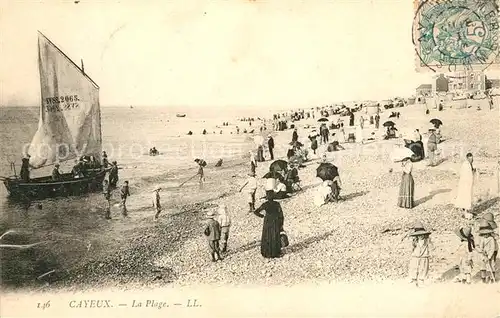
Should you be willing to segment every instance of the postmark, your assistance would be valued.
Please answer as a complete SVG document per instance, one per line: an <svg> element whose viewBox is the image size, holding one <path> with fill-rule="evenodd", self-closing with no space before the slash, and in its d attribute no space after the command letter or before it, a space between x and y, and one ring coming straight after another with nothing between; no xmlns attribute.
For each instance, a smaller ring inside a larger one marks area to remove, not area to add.
<svg viewBox="0 0 500 318"><path fill-rule="evenodd" d="M415 15L413 23L413 42L416 54L416 68L418 72L451 72L469 70L477 70L482 71L486 69L500 68L500 52L499 48L500 32L498 0L415 0Z"/></svg>

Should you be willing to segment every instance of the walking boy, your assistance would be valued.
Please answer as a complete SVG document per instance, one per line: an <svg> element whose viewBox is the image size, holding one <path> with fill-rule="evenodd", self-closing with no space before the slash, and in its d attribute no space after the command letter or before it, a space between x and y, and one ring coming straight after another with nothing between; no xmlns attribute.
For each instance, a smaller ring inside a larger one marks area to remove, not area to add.
<svg viewBox="0 0 500 318"><path fill-rule="evenodd" d="M249 176L244 185L240 188L239 192L240 192L244 189L243 188L247 187L248 199L249 209L249 213L253 213L255 209L255 198L257 187L257 180L255 177L255 172L253 171L248 174Z"/></svg>
<svg viewBox="0 0 500 318"><path fill-rule="evenodd" d="M128 181L125 181L121 188L120 192L121 198L122 214L124 217L127 216L127 212L126 203L127 197L130 196L129 188L129 184Z"/></svg>
<svg viewBox="0 0 500 318"><path fill-rule="evenodd" d="M162 210L161 205L159 192L161 191L161 187L157 186L153 191L153 206L155 209L156 213L154 217L155 220L158 220L159 215Z"/></svg>
<svg viewBox="0 0 500 318"><path fill-rule="evenodd" d="M219 210L217 220L218 221L221 228L221 241L222 248L221 250L224 254L227 250L227 245L229 233L229 231L231 224L231 219L227 212L227 208L226 205L222 204L219 208Z"/></svg>
<svg viewBox="0 0 500 318"><path fill-rule="evenodd" d="M212 262L216 262L218 260L222 260L220 254L219 245L219 241L221 236L221 232L220 225L214 218L215 214L214 211L208 211L207 216L208 220L204 230L204 233L208 241L212 259Z"/></svg>

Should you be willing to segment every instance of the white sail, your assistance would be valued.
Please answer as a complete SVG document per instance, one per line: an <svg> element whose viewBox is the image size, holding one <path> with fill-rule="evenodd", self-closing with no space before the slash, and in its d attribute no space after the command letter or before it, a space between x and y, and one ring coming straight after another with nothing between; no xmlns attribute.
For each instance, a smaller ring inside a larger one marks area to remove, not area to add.
<svg viewBox="0 0 500 318"><path fill-rule="evenodd" d="M41 101L39 127L30 145L28 152L30 156L30 166L37 168L72 159L84 155L91 155L100 160L102 148L99 96L99 86L89 77L59 49L40 32L38 36L40 82L41 86Z"/></svg>

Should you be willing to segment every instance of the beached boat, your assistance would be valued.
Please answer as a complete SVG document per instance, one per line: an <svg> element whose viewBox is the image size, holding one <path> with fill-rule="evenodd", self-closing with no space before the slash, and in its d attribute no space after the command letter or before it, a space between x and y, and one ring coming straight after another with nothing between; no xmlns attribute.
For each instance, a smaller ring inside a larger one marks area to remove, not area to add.
<svg viewBox="0 0 500 318"><path fill-rule="evenodd" d="M176 114L176 117L180 117L181 118L186 117L186 114Z"/></svg>
<svg viewBox="0 0 500 318"><path fill-rule="evenodd" d="M81 69L47 38L39 32L38 36L39 64L39 69L41 88L41 95L40 116L38 128L27 151L30 156L29 163L32 170L50 166L70 160L76 159L83 155L92 156L100 163L102 148L101 121L99 98L99 86L83 71L83 62ZM15 167L13 167L14 176L1 178L11 197L24 199L29 198L39 198L75 195L101 190L106 171L102 168L90 169L83 171L83 176L76 178L71 174L62 174L59 180L53 181L51 176L32 178L27 182L16 175Z"/></svg>

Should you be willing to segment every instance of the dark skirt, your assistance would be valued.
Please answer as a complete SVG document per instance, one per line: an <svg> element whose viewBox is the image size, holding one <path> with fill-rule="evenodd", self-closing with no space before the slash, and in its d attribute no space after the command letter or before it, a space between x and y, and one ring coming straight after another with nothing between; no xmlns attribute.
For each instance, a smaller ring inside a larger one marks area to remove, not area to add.
<svg viewBox="0 0 500 318"><path fill-rule="evenodd" d="M266 258L275 258L280 257L282 248L281 243L280 234L282 227L282 220L277 213L266 213L264 218L262 234L261 241L261 255Z"/></svg>
<svg viewBox="0 0 500 318"><path fill-rule="evenodd" d="M412 208L415 206L414 201L414 182L413 178L411 174L403 173L401 182L400 187L398 201L398 206L404 208Z"/></svg>

